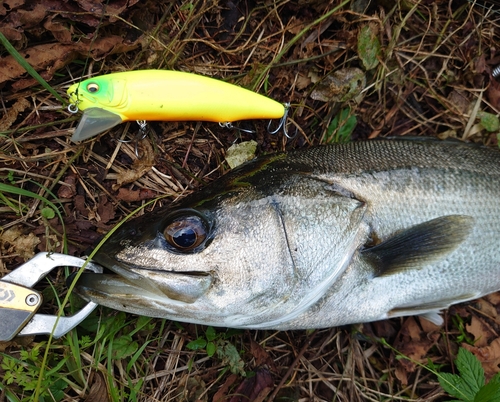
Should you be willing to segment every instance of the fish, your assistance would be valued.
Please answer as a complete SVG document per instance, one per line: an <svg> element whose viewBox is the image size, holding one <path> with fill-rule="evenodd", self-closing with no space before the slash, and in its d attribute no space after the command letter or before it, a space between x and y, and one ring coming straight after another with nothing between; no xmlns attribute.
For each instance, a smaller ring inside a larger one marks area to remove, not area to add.
<svg viewBox="0 0 500 402"><path fill-rule="evenodd" d="M393 139L364 141L317 147L261 156L234 169L208 185L178 201L150 211L121 225L92 258L111 272L103 275L83 274L76 284L75 291L86 300L135 314L221 327L282 330L324 328L418 314L437 324L443 323L439 312L453 304L469 301L500 289L500 151L477 145L428 139Z"/></svg>
<svg viewBox="0 0 500 402"><path fill-rule="evenodd" d="M75 142L88 139L123 122L148 120L163 121L205 121L225 123L249 119L280 119L285 116L286 106L265 96L235 85L211 78L190 73L166 70L134 70L136 71L119 72L91 78L71 85L67 91L70 101L70 111L77 109L85 111L71 139Z"/></svg>

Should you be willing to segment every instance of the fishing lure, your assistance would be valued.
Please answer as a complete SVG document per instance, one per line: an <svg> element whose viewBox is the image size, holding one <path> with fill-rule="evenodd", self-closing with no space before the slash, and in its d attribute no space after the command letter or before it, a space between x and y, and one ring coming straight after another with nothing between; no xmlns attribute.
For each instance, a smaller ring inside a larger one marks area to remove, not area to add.
<svg viewBox="0 0 500 402"><path fill-rule="evenodd" d="M83 141L123 122L138 120L175 121L207 121L223 123L249 119L285 119L287 107L276 101L246 89L215 79L189 73L163 70L140 70L126 72L114 73L89 79L73 85L67 91L71 103L68 110L75 113L80 109L84 111L82 118L72 137L72 141Z"/></svg>

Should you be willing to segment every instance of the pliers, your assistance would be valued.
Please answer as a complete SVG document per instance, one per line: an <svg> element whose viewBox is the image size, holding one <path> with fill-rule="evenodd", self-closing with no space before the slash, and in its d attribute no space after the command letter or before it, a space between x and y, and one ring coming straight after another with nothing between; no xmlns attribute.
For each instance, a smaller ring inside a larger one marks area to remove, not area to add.
<svg viewBox="0 0 500 402"><path fill-rule="evenodd" d="M65 254L41 252L25 263L0 279L0 341L7 341L19 335L27 335L52 334L56 338L61 337L82 322L95 308L98 304L90 302L79 312L70 317L41 314L35 314L43 302L41 293L31 288L51 271L57 267L67 266L82 267L86 260ZM89 261L85 268L96 273L103 273L103 268Z"/></svg>

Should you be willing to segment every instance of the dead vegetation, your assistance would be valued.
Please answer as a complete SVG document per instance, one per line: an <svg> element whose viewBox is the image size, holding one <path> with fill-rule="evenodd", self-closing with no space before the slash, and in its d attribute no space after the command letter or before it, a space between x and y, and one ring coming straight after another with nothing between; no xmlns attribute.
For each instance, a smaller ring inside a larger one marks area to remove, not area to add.
<svg viewBox="0 0 500 402"><path fill-rule="evenodd" d="M214 123L183 122L179 123L149 122L149 137L137 141L138 125L126 123L82 145L68 141L78 119L34 81L7 52L2 52L0 62L2 113L0 121L0 172L3 182L35 193L58 203L65 221L42 214L43 200L3 192L0 208L1 242L0 273L6 273L38 251L48 250L80 255L119 221L146 200L166 195L149 208L172 201L217 178L228 169L223 156L233 142L254 139L260 153L323 143L335 117L345 110L357 119L352 140L389 136L425 136L450 137L497 146L498 129L487 120L500 114L500 85L489 73L500 63L499 6L489 2L485 8L465 1L314 1L170 1L80 0L75 2L6 0L0 8L0 31L63 97L69 84L91 75L148 68L181 70L221 78L291 104L290 129L299 131L293 140L266 132L267 121L237 123L255 133L225 129ZM103 343L80 348L79 377L64 385L62 397L53 400L228 401L436 401L445 398L435 376L413 362L401 358L378 340L383 338L399 352L424 365L430 360L448 371L459 346L468 347L482 362L488 376L497 373L500 360L498 294L448 311L443 329L415 317L357 326L308 332L241 331L227 336L223 329L217 330L218 349L231 342L240 353L248 377L230 373L223 355L208 357L204 349L195 351L185 346L206 332L199 326L151 320L142 326L133 315L117 323L117 313L103 309L77 333ZM18 356L22 347L33 351L45 338L33 339L23 345L18 340L0 346L10 356ZM126 345L136 345L132 353L112 354L120 348L109 340L133 332ZM0 401L12 392L21 398L32 393L14 382L0 393ZM65 356L76 349L65 339L53 343L54 350ZM115 323L109 333L114 336L98 338L95 332L109 320ZM59 292L64 293L64 280L53 274ZM369 47L359 45L361 32L367 33ZM49 303L45 307L52 313L58 309ZM2 364L1 377L9 370Z"/></svg>

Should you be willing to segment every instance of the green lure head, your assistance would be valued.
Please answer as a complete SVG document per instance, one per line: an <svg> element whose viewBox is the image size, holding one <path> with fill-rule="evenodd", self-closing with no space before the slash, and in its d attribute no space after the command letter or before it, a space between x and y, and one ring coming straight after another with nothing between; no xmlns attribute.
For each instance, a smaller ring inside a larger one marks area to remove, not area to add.
<svg viewBox="0 0 500 402"><path fill-rule="evenodd" d="M111 79L105 76L93 78L72 85L67 92L71 104L84 111L82 118L71 139L74 142L85 140L94 136L123 122L124 118L119 112L119 108L124 98L124 83L119 80Z"/></svg>
<svg viewBox="0 0 500 402"><path fill-rule="evenodd" d="M120 80L111 79L106 76L100 76L83 81L72 85L67 91L71 103L75 104L80 110L85 110L92 107L97 107L106 109L115 108L119 105L123 96L123 85L120 85Z"/></svg>

